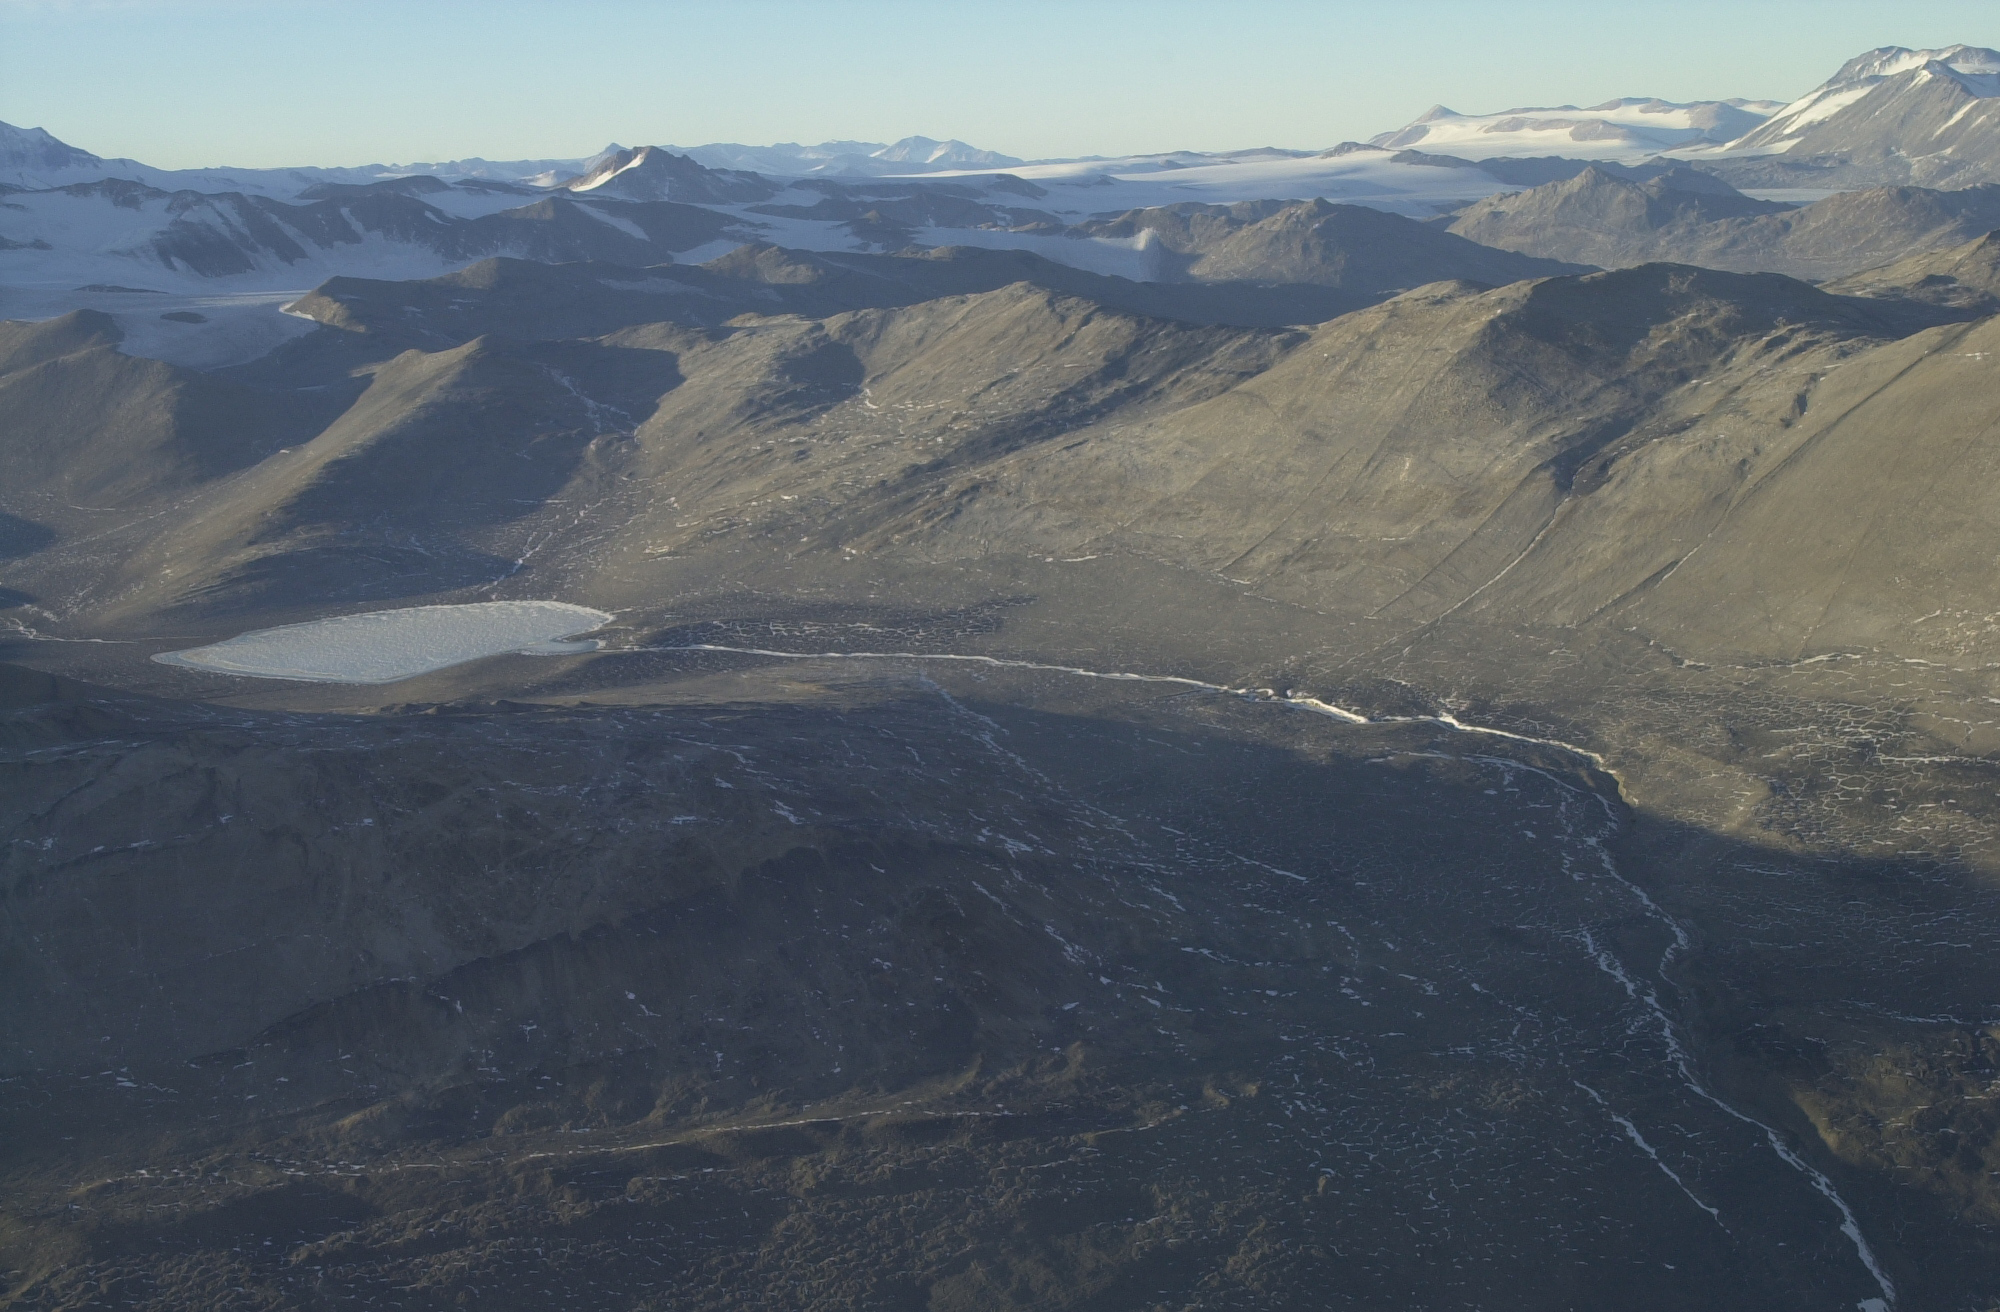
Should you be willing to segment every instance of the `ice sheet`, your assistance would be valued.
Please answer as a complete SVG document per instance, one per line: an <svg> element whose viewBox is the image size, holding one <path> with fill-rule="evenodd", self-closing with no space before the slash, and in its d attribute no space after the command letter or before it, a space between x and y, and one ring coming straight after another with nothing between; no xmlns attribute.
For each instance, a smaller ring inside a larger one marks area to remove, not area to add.
<svg viewBox="0 0 2000 1312"><path fill-rule="evenodd" d="M554 641L600 627L614 617L596 609L554 601L498 601L457 605L436 605L354 614L249 632L208 646L154 655L155 662L241 676L352 684L386 684L488 656L534 648L539 656L594 649L594 642L560 646Z"/></svg>

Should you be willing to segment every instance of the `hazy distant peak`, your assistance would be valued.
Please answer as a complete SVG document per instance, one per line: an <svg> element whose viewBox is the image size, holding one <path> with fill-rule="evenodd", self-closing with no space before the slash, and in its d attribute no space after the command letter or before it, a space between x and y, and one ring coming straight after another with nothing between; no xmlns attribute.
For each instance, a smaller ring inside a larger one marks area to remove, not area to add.
<svg viewBox="0 0 2000 1312"><path fill-rule="evenodd" d="M693 203L734 203L767 199L780 188L754 172L708 168L689 157L657 147L646 146L613 152L583 174L562 184L570 192L589 192L631 200L670 200Z"/></svg>
<svg viewBox="0 0 2000 1312"><path fill-rule="evenodd" d="M99 157L64 143L42 128L20 128L0 121L0 170L40 169L53 170L85 166L99 162Z"/></svg>
<svg viewBox="0 0 2000 1312"><path fill-rule="evenodd" d="M918 164L933 167L960 168L1009 167L1021 164L1022 159L975 147L955 139L940 141L919 135L906 137L890 145L871 152L871 157L885 162Z"/></svg>

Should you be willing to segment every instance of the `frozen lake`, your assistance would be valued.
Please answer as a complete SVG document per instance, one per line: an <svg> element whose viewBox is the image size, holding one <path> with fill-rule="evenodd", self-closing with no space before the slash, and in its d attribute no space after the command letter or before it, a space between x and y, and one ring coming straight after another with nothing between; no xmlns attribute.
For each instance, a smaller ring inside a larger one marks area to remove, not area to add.
<svg viewBox="0 0 2000 1312"><path fill-rule="evenodd" d="M588 607L550 601L497 601L457 605L436 605L354 614L254 631L208 646L155 655L156 662L242 676L353 684L386 684L484 657L516 651L537 655L567 654L595 650L597 642L562 643L556 640L600 627L614 617Z"/></svg>

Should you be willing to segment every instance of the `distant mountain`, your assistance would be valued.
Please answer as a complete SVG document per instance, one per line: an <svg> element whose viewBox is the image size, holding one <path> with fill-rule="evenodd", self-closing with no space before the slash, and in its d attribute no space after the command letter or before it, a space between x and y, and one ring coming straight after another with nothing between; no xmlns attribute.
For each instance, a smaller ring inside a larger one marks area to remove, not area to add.
<svg viewBox="0 0 2000 1312"><path fill-rule="evenodd" d="M956 139L941 142L924 136L911 136L890 144L853 141L831 141L810 147L788 142L769 146L752 146L722 143L670 149L711 168L754 171L770 175L815 177L884 176L964 169L1009 168L1023 163L1019 158L972 146Z"/></svg>
<svg viewBox="0 0 2000 1312"><path fill-rule="evenodd" d="M1771 115L1762 125L1729 143L1734 150L1773 148L1807 155L1852 149L1870 138L1878 139L1887 125L1879 121L1880 112L1892 103L1930 88L1959 103L1952 113L1963 118L1963 98L1984 99L2000 93L2000 51L1963 44L1935 51L1886 46L1849 60L1831 79Z"/></svg>
<svg viewBox="0 0 2000 1312"><path fill-rule="evenodd" d="M1192 204L1132 211L1118 217L1078 226L1075 232L1096 237L1141 239L1159 247L1159 279L1242 280L1312 284L1385 294L1448 279L1498 286L1528 278L1587 271L1587 266L1504 253L1404 217L1363 207L1314 200L1299 202L1244 202L1228 206Z"/></svg>
<svg viewBox="0 0 2000 1312"><path fill-rule="evenodd" d="M1959 244L2000 226L2000 186L1987 185L1950 191L1905 187L1844 192L1798 209L1741 196L1710 176L1685 169L1638 184L1593 169L1576 178L1478 202L1460 211L1449 231L1495 247L1543 257L1622 267L1667 260L1741 272L1773 272L1814 279L1841 277L1918 252Z"/></svg>
<svg viewBox="0 0 2000 1312"><path fill-rule="evenodd" d="M96 156L63 143L41 128L22 129L0 122L0 170L10 175L43 171L59 171L102 163Z"/></svg>
<svg viewBox="0 0 2000 1312"><path fill-rule="evenodd" d="M662 148L683 155L704 166L717 169L751 171L770 176L794 177L856 174L869 176L888 169L873 153L888 148L882 143L840 140L811 145L788 142L760 146L737 143L714 143L696 146L668 145Z"/></svg>
<svg viewBox="0 0 2000 1312"><path fill-rule="evenodd" d="M1022 164L1022 160L993 151L976 148L955 139L941 142L924 136L910 136L873 153L872 157L890 164L912 165L932 169L969 169L1004 168Z"/></svg>
<svg viewBox="0 0 2000 1312"><path fill-rule="evenodd" d="M1740 185L1815 185L1883 183L1959 186L2000 180L2000 50L1964 45L1932 50L1884 47L1850 60L1833 77L1731 143L1714 167ZM1779 156L1774 160L1744 159L1748 156Z"/></svg>
<svg viewBox="0 0 2000 1312"><path fill-rule="evenodd" d="M1785 212L1792 207L1748 198L1715 178L1682 167L1638 182L1591 166L1569 179L1547 183L1522 192L1491 197L1467 207L1450 225L1450 232L1483 244L1544 255L1560 249L1563 258L1604 267L1623 267L1662 257L1658 251L1693 230L1720 220Z"/></svg>
<svg viewBox="0 0 2000 1312"><path fill-rule="evenodd" d="M814 204L763 204L749 206L746 213L780 219L837 225L860 244L893 251L917 244L925 230L938 228L1061 231L1064 220L1044 210L1021 205L1022 200L1039 200L1047 191L1004 174L980 178L935 182L894 179L839 181L827 177L799 181L796 190L821 195Z"/></svg>
<svg viewBox="0 0 2000 1312"><path fill-rule="evenodd" d="M1781 106L1779 102L1736 99L1680 103L1648 98L1624 98L1589 107L1521 108L1494 114L1466 115L1439 104L1402 129L1374 136L1368 144L1392 150L1420 147L1427 152L1500 156L1539 155L1634 160L1693 142L1728 142L1753 130Z"/></svg>
<svg viewBox="0 0 2000 1312"><path fill-rule="evenodd" d="M708 168L687 157L658 147L648 146L614 152L583 174L561 184L572 193L592 193L629 200L667 200L698 204L744 203L768 199L783 188L756 173Z"/></svg>
<svg viewBox="0 0 2000 1312"><path fill-rule="evenodd" d="M525 340L597 336L662 320L700 327L718 327L743 314L791 313L817 318L859 308L881 308L991 291L1023 283L1130 312L1183 322L1269 328L1323 321L1384 300L1387 293L1313 284L1227 280L1157 283L1089 273L1024 251L953 247L893 254L812 253L755 242L701 265L677 264L640 269L589 263L550 265L509 258L493 258L433 279L398 281L335 277L293 303L290 312L353 335L349 344L368 358L385 358L410 347L433 350L492 334Z"/></svg>
<svg viewBox="0 0 2000 1312"><path fill-rule="evenodd" d="M400 176L429 176L447 179L478 179L513 182L543 173L566 178L588 169L590 162L583 159L492 161L474 157L446 162L325 167L161 169L129 158L104 158L63 142L41 128L24 129L0 122L0 187L36 190L114 178L167 190L226 191L281 197L294 196L303 188L327 182L363 185Z"/></svg>
<svg viewBox="0 0 2000 1312"><path fill-rule="evenodd" d="M134 182L110 178L43 191L13 192L0 216L0 277L9 282L62 285L232 279L239 285L297 287L339 272L373 272L390 276L426 276L489 255L506 254L545 260L593 259L644 265L740 231L731 216L711 209L665 201L627 201L612 195L543 194L531 189L474 180L404 179L362 186L325 182L306 189L299 203L234 192L168 191Z"/></svg>

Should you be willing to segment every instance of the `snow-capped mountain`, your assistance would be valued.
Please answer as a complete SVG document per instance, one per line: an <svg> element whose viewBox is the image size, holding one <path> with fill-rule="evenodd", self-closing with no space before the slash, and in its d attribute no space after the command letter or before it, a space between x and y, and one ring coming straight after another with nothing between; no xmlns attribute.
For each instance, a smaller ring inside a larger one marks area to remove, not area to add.
<svg viewBox="0 0 2000 1312"><path fill-rule="evenodd" d="M32 172L57 172L102 162L95 156L62 142L41 128L22 129L0 122L0 170L9 174Z"/></svg>
<svg viewBox="0 0 2000 1312"><path fill-rule="evenodd" d="M1688 152L1740 185L1868 186L1908 184L1957 187L2000 181L2000 50L1959 45L1930 51L1887 46L1851 60L1830 79L1773 115L1766 123L1720 149Z"/></svg>
<svg viewBox="0 0 2000 1312"><path fill-rule="evenodd" d="M566 179L586 170L595 161L582 158L492 161L476 157L443 162L271 168L162 169L124 157L106 158L67 144L41 128L21 128L0 122L0 188L38 190L117 179L169 191L238 192L249 195L292 197L311 186L327 183L362 185L399 177L426 176L447 180L472 179L511 182L542 174Z"/></svg>
<svg viewBox="0 0 2000 1312"><path fill-rule="evenodd" d="M650 201L669 200L697 204L745 203L769 199L782 187L756 173L710 169L689 158L658 147L649 146L613 152L584 173L561 184L571 193L588 193L624 199Z"/></svg>
<svg viewBox="0 0 2000 1312"><path fill-rule="evenodd" d="M1732 151L1779 151L1809 155L1849 149L1879 134L1883 112L1914 95L1951 108L1933 135L1942 136L1947 128L1958 128L1974 107L1967 102L2000 96L2000 51L1964 45L1937 50L1915 50L1899 47L1878 48L1849 61L1831 79L1771 115L1762 125L1728 144ZM1874 131L1860 126L1875 121ZM2000 100L1987 109L2000 109Z"/></svg>
<svg viewBox="0 0 2000 1312"><path fill-rule="evenodd" d="M871 153L871 158L893 165L940 169L969 169L1006 168L1024 163L1021 159L996 152L977 148L955 139L941 142L924 136L911 136Z"/></svg>
<svg viewBox="0 0 2000 1312"><path fill-rule="evenodd" d="M1723 143L1746 135L1783 107L1780 102L1737 99L1681 103L1647 98L1624 98L1589 107L1520 108L1492 114L1468 115L1438 105L1402 129L1377 135L1367 143L1392 150L1409 149L1474 158L1520 156L1560 156L1572 158L1635 160L1694 143Z"/></svg>

